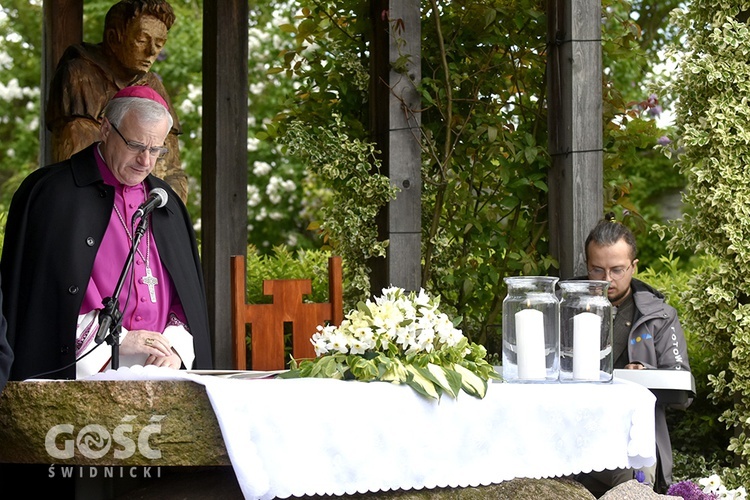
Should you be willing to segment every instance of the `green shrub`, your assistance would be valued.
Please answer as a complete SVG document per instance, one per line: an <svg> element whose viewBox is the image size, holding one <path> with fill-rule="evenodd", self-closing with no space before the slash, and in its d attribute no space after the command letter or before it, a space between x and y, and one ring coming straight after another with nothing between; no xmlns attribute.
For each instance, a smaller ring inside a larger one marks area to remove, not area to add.
<svg viewBox="0 0 750 500"><path fill-rule="evenodd" d="M254 304L271 303L272 297L263 295L263 281L271 279L312 279L312 294L303 299L309 302L328 302L328 259L332 253L324 250L301 250L293 253L287 246L275 246L270 254L262 253L255 247L251 245L247 248L246 272L247 278L246 285L247 301ZM343 263L344 268L347 263Z"/></svg>
<svg viewBox="0 0 750 500"><path fill-rule="evenodd" d="M709 398L715 405L726 407L717 420L732 431L727 450L733 453L736 461L746 463L750 457L750 298L750 235L748 228L750 197L750 177L747 172L750 143L747 97L750 93L750 34L746 2L693 0L672 11L671 20L679 32L666 52L666 58L678 63L669 89L675 97L675 126L680 133L675 149L664 150L668 154L677 153L677 165L688 181L682 199L687 209L680 223L661 230L670 234L668 248L696 253L709 253L716 264L692 273L689 288L680 296L684 307L683 326L694 331L693 342L705 346L706 362L710 369L708 376ZM734 478L724 476L726 487L733 487L733 480L750 484L749 470L733 469Z"/></svg>

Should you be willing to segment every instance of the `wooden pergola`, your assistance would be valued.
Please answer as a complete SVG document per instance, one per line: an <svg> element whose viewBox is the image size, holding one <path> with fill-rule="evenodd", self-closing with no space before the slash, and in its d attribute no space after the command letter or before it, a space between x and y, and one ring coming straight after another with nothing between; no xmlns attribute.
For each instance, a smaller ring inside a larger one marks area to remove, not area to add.
<svg viewBox="0 0 750 500"><path fill-rule="evenodd" d="M248 54L248 0L223 0L203 3L203 69L202 260L207 289L215 368L231 368L230 256L246 253L247 232L246 209ZM548 0L550 65L548 76L550 148L554 163L550 173L550 232L555 256L559 259L561 278L584 272L583 242L589 230L602 215L602 132L600 0ZM375 84L372 132L383 155L383 170L401 190L397 199L390 203L378 219L381 236L390 240L387 257L371 264L373 290L392 284L414 291L420 285L421 211L420 148L413 129L420 127L420 117L401 112L403 105L419 110L419 97L400 75L390 70L390 63L405 52L412 54L409 77L416 82L421 78L420 65L421 29L420 0L370 0L374 36L372 56L372 76ZM44 1L42 81L43 105L55 67L65 47L82 41L83 0ZM381 13L387 10L390 18L404 20L406 45L397 48ZM49 135L43 130L41 139L44 164L49 162Z"/></svg>

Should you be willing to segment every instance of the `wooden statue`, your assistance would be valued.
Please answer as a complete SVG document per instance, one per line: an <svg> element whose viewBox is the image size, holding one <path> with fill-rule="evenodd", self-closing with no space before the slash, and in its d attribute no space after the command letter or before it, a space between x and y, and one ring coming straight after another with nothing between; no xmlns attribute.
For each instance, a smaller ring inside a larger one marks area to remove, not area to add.
<svg viewBox="0 0 750 500"><path fill-rule="evenodd" d="M168 32L176 19L170 4L163 0L121 0L110 8L106 16L102 43L94 44L84 42L69 46L60 59L51 83L46 112L46 125L52 134L52 153L54 161L64 160L98 140L103 109L113 95L122 88L134 85L148 85L160 94L168 104L174 123L166 141L169 152L155 167L154 174L166 180L183 200L187 201L187 176L181 167L178 137L181 127L167 92L159 77L149 70L167 41Z"/></svg>

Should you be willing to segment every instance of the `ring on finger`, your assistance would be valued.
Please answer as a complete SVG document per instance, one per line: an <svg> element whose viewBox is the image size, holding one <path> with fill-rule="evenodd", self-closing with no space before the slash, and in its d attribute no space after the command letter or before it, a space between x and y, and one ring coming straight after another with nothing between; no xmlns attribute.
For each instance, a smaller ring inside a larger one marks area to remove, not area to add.
<svg viewBox="0 0 750 500"><path fill-rule="evenodd" d="M144 341L145 345L149 347L153 346L154 342L154 339L152 338L146 338Z"/></svg>

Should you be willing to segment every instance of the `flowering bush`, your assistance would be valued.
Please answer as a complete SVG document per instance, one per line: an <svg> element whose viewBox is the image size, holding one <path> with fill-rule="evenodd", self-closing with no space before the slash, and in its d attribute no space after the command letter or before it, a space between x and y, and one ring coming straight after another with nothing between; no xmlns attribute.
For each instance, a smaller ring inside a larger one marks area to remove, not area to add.
<svg viewBox="0 0 750 500"><path fill-rule="evenodd" d="M719 476L714 474L709 477L700 479L697 484L689 480L676 483L671 486L667 491L667 495L681 497L685 500L744 500L748 497L744 486L733 490L729 490L723 485Z"/></svg>
<svg viewBox="0 0 750 500"><path fill-rule="evenodd" d="M685 500L714 500L718 497L713 493L705 493L698 485L691 481L687 480L676 483L670 486L667 492L667 496L672 496L681 497Z"/></svg>
<svg viewBox="0 0 750 500"><path fill-rule="evenodd" d="M291 369L283 377L321 377L367 381L384 381L408 385L424 396L437 399L445 392L455 398L460 390L482 399L486 393L488 379L500 379L493 367L485 360L486 351L483 346L471 343L443 312L438 311L439 299L430 297L423 291L406 293L402 288L392 287L383 290L382 296L359 303L357 309L350 312L339 326L320 326L311 339L317 355L316 359L300 361L299 366L293 359Z"/></svg>

